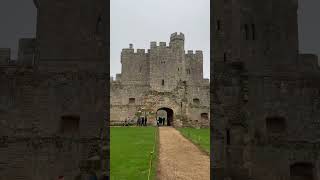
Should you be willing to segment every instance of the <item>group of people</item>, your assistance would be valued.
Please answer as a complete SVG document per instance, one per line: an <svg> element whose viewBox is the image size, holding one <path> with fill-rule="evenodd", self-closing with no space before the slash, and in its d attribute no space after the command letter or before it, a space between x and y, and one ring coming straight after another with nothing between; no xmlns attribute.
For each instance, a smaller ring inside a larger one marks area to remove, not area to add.
<svg viewBox="0 0 320 180"><path fill-rule="evenodd" d="M162 124L164 127L165 123L165 118L163 117L158 117L157 124L158 126Z"/></svg>
<svg viewBox="0 0 320 180"><path fill-rule="evenodd" d="M139 117L137 120L137 126L147 126L147 117Z"/></svg>

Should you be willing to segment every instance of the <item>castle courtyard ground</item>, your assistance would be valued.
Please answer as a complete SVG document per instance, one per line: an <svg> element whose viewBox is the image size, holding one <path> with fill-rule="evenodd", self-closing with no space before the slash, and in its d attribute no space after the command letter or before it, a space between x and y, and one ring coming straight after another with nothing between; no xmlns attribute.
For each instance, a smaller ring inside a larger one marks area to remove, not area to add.
<svg viewBox="0 0 320 180"><path fill-rule="evenodd" d="M157 178L160 180L196 180L194 179L209 180L210 178L210 159L207 153L206 153L201 150L194 144L189 140L184 137L179 131L171 127L159 127L159 158L158 163Z"/></svg>
<svg viewBox="0 0 320 180"><path fill-rule="evenodd" d="M117 180L128 179L132 180L139 179L148 179L150 168L150 180L168 180L179 179L183 180L196 179L200 179L204 180L209 179L210 174L209 167L210 164L208 148L210 147L210 134L209 129L182 128L176 129L168 126L156 128L154 127L111 127L111 180ZM153 157L150 156L150 152L154 151ZM152 162L151 169L150 166L150 158Z"/></svg>

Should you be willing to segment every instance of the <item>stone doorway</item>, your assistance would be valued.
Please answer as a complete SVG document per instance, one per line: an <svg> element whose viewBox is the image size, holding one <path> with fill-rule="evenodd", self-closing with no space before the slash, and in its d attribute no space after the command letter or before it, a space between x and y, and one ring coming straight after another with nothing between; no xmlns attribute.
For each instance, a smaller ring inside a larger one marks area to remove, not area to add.
<svg viewBox="0 0 320 180"><path fill-rule="evenodd" d="M173 126L173 116L174 114L172 109L166 107L160 108L157 110L157 117L156 115L157 121L159 117L163 117L165 120L165 121L164 125L169 126Z"/></svg>
<svg viewBox="0 0 320 180"><path fill-rule="evenodd" d="M314 167L312 163L295 163L290 166L290 180L315 180L314 169Z"/></svg>

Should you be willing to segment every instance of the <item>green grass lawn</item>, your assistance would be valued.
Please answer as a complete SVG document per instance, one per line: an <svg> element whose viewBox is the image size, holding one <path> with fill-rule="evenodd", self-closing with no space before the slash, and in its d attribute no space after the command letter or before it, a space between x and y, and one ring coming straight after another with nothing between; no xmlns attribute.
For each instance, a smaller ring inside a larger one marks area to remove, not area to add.
<svg viewBox="0 0 320 180"><path fill-rule="evenodd" d="M182 135L189 139L195 144L199 146L200 148L208 153L210 153L210 129L208 128L203 128L199 129L193 128L178 128Z"/></svg>
<svg viewBox="0 0 320 180"><path fill-rule="evenodd" d="M154 127L111 127L110 130L110 169L111 180L147 180L149 171L150 154L153 150L154 145L155 141L155 131L157 139L158 137L157 129ZM151 180L155 179L156 172L157 156L158 155L157 148L157 142L156 144L155 153L154 153L152 170L151 173Z"/></svg>

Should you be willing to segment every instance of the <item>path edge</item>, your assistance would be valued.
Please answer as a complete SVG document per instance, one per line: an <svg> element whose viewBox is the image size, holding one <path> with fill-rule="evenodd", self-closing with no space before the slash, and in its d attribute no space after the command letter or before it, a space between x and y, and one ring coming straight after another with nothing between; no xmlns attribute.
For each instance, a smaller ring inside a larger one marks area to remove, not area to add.
<svg viewBox="0 0 320 180"><path fill-rule="evenodd" d="M185 135L180 131L176 128L175 128L183 137L193 144L204 154L210 157L210 152L208 152L203 148L199 145L201 144L195 142L190 139L192 138L190 138ZM211 148L211 143L210 146Z"/></svg>

